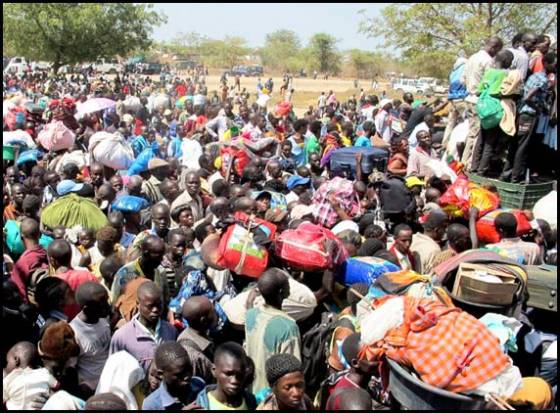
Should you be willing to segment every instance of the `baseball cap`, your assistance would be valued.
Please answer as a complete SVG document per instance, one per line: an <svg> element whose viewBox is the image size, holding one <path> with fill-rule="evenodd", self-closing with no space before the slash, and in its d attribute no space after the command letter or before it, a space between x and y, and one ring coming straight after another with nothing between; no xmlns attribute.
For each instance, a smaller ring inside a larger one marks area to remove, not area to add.
<svg viewBox="0 0 560 413"><path fill-rule="evenodd" d="M310 181L310 178L304 178L300 176L294 175L289 178L287 182L287 188L290 190L299 185L308 185Z"/></svg>
<svg viewBox="0 0 560 413"><path fill-rule="evenodd" d="M420 180L419 178L415 176L410 176L412 177L407 178L405 182L406 182L406 186L409 188L411 188L415 186L423 186L425 185L424 181Z"/></svg>
<svg viewBox="0 0 560 413"><path fill-rule="evenodd" d="M78 192L82 190L85 184L81 183L77 183L71 180L62 180L57 186L57 193L61 196L65 195L72 192Z"/></svg>
<svg viewBox="0 0 560 413"><path fill-rule="evenodd" d="M148 169L151 170L156 169L162 167L169 166L169 163L166 161L162 159L156 158L154 158L150 160L148 164Z"/></svg>

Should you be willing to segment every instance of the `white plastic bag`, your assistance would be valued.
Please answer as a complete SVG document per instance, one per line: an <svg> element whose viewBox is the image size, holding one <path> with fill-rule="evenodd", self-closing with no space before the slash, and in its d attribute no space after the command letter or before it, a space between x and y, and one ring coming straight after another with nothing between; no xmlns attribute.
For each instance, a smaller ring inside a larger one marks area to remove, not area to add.
<svg viewBox="0 0 560 413"><path fill-rule="evenodd" d="M18 144L20 145L24 145L29 148L33 149L37 146L30 135L26 131L20 130L16 130L14 131L3 131L3 145L14 145Z"/></svg>
<svg viewBox="0 0 560 413"><path fill-rule="evenodd" d="M92 157L92 161L96 161L110 168L117 170L125 170L130 167L134 160L134 153L132 149L121 134L117 133L97 132L90 139L88 149Z"/></svg>
<svg viewBox="0 0 560 413"><path fill-rule="evenodd" d="M404 322L404 297L400 296L387 301L380 307L366 315L360 322L361 334L361 342L365 344L371 345L384 338L388 331L400 325Z"/></svg>

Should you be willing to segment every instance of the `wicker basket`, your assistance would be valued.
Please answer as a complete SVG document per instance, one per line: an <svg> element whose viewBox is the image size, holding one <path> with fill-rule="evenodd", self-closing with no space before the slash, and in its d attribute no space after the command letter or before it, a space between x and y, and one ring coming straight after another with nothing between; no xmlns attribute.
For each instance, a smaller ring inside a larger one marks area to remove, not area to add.
<svg viewBox="0 0 560 413"><path fill-rule="evenodd" d="M479 185L483 183L489 182L495 185L498 191L500 198L502 207L516 209L532 209L536 202L553 190L553 183L552 181L544 183L532 184L527 185L510 183L505 182L494 179L487 178L472 174L467 175L471 181Z"/></svg>

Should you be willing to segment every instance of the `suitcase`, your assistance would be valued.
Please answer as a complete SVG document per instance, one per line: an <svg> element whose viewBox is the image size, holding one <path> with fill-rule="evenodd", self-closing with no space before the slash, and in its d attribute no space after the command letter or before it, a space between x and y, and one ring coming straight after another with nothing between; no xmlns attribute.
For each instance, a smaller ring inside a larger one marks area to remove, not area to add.
<svg viewBox="0 0 560 413"><path fill-rule="evenodd" d="M355 147L346 147L334 151L330 159L330 170L336 173L345 172L353 176L354 176L356 169L356 161L355 157L357 153L361 152L363 155L361 166L363 174L368 175L372 173L375 168L380 172L386 172L387 164L388 164L389 152L383 149L370 147L371 148Z"/></svg>
<svg viewBox="0 0 560 413"><path fill-rule="evenodd" d="M528 286L529 298L527 304L527 306L549 311L557 312L557 267L549 265L541 265L539 266L526 266L528 278Z"/></svg>

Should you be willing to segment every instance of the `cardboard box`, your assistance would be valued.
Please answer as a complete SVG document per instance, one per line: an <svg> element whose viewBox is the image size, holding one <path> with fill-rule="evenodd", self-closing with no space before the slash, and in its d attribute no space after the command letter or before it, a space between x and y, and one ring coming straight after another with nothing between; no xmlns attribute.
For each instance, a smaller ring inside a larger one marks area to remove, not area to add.
<svg viewBox="0 0 560 413"><path fill-rule="evenodd" d="M518 288L518 282L515 276L506 272L491 267L486 265L467 263L462 263L457 273L452 294L457 297L471 302L480 304L509 305L513 302L514 295ZM483 272L489 275L495 276L501 279L503 283L494 283L481 280L473 276L478 271Z"/></svg>

